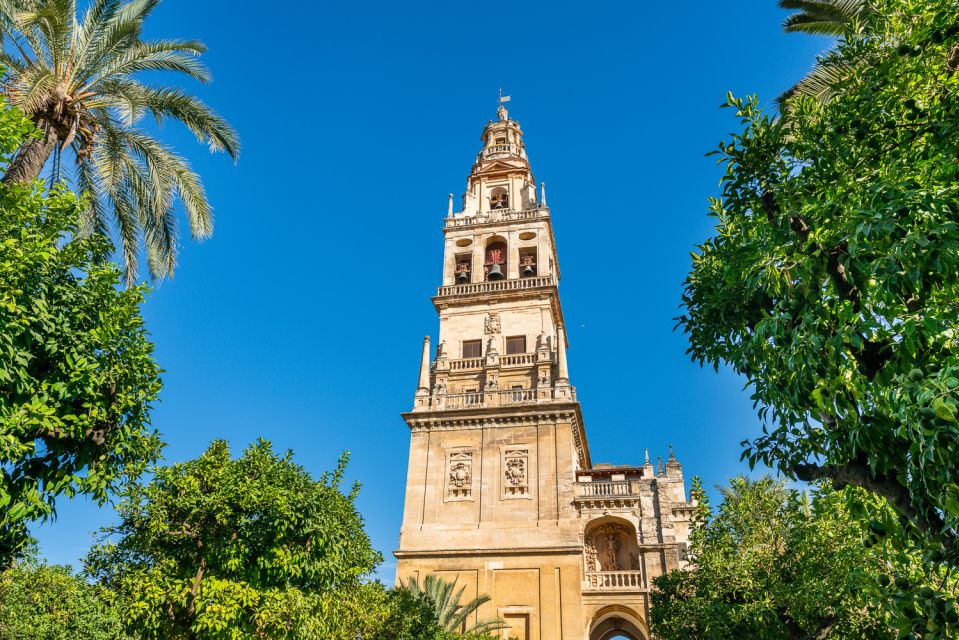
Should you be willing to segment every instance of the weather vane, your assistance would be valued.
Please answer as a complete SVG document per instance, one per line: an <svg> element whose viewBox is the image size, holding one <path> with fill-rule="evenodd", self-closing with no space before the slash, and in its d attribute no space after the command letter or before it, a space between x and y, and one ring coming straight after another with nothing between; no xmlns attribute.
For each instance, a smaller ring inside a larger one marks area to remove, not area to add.
<svg viewBox="0 0 959 640"><path fill-rule="evenodd" d="M508 102L511 100L511 96L505 96L504 97L502 88L500 88L499 91L499 104L501 105L506 102Z"/></svg>

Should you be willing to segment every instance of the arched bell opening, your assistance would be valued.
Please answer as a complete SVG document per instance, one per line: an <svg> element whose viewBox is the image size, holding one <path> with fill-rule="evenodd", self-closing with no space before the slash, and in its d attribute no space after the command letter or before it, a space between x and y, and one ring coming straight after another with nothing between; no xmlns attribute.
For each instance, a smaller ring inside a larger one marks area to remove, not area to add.
<svg viewBox="0 0 959 640"><path fill-rule="evenodd" d="M490 192L489 201L491 210L504 209L509 209L509 197L508 190L504 187L495 187Z"/></svg>
<svg viewBox="0 0 959 640"><path fill-rule="evenodd" d="M639 550L635 526L627 520L611 516L607 516L591 521L584 530L584 550L585 570L587 574L599 572L639 572L641 567Z"/></svg>
<svg viewBox="0 0 959 640"><path fill-rule="evenodd" d="M507 245L504 239L498 236L490 239L486 246L484 264L484 271L485 279L489 281L496 281L505 279L507 275Z"/></svg>
<svg viewBox="0 0 959 640"><path fill-rule="evenodd" d="M625 638L629 640L648 640L650 636L642 618L633 610L620 605L613 605L602 609L594 616L590 626L589 640L612 640L616 638Z"/></svg>

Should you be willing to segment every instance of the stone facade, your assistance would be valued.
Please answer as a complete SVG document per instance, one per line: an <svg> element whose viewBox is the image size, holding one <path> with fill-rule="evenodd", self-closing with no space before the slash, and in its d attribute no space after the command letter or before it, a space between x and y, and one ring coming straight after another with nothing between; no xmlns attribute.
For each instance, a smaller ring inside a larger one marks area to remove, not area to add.
<svg viewBox="0 0 959 640"><path fill-rule="evenodd" d="M560 275L544 184L537 190L518 125L501 105L497 120L486 124L482 138L484 144L468 178L461 211L454 213L452 193L445 228L443 279L433 302L439 316L439 339L434 353L425 337L414 409L402 415L411 431L404 514L397 557L397 581L433 573L466 587L464 598L487 593L493 598L479 613L479 617L501 616L511 627L503 634L525 640L605 640L619 634L639 640L648 640L648 592L652 578L684 564L691 505L687 503L682 468L670 451L667 463L626 466L592 464L579 401L570 383L566 357L567 344L558 290Z"/></svg>

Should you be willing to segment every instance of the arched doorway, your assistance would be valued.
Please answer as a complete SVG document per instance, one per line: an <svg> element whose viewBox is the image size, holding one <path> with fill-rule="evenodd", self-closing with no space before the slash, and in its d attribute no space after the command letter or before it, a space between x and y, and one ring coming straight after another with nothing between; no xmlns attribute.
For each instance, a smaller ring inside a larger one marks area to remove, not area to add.
<svg viewBox="0 0 959 640"><path fill-rule="evenodd" d="M589 640L612 640L616 639L635 640L648 640L649 636L644 623L636 613L627 607L616 605L612 605L597 612L590 626Z"/></svg>

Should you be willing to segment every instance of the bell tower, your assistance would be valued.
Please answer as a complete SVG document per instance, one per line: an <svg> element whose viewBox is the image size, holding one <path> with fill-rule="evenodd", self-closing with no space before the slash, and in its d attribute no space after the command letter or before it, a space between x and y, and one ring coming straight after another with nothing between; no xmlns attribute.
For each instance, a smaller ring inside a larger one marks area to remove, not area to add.
<svg viewBox="0 0 959 640"><path fill-rule="evenodd" d="M442 280L432 301L440 320L435 350L426 336L412 410L402 415L411 432L404 512L397 557L397 581L434 574L465 587L464 598L486 593L492 597L479 616L503 618L510 627L506 636L524 640L591 639L590 624L622 619L623 611L636 610L636 639L643 639L648 574L679 566L679 549L685 545L684 512L673 510L686 504L680 465L670 456L670 474L656 474L650 464L634 467L593 466L575 388L571 385L566 356L567 342L559 293L560 269L544 184L537 189L520 128L501 103L496 118L483 128L481 148L469 174L460 210L455 212L452 193L443 227L444 242ZM604 615L609 597L592 598L585 592L613 590L619 613ZM589 574L613 572L595 579Z"/></svg>

